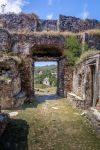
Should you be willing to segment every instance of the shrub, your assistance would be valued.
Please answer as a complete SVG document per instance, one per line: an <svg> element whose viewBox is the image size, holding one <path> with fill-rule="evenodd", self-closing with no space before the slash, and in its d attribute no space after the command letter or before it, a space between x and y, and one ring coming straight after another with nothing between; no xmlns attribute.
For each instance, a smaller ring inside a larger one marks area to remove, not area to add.
<svg viewBox="0 0 100 150"><path fill-rule="evenodd" d="M68 37L65 39L65 47L64 54L67 58L69 62L69 63L72 67L75 63L75 62L80 55L81 55L82 51L81 48L82 50L82 44L80 43L79 42L76 36L72 35Z"/></svg>

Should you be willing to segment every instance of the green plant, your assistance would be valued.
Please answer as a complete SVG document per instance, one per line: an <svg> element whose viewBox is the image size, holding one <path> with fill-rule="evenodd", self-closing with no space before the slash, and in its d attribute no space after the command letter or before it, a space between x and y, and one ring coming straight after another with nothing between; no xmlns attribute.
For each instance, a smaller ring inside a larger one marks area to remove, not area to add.
<svg viewBox="0 0 100 150"><path fill-rule="evenodd" d="M69 63L72 67L75 63L75 62L80 55L81 55L82 51L81 48L82 50L82 43L79 42L76 36L72 35L68 37L65 39L65 47L64 54L67 58L69 62Z"/></svg>

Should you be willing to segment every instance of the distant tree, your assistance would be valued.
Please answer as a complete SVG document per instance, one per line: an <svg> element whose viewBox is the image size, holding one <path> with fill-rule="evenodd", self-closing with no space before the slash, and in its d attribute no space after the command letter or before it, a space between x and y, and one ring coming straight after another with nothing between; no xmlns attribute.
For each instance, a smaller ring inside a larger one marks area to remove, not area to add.
<svg viewBox="0 0 100 150"><path fill-rule="evenodd" d="M56 86L57 84L57 80L56 76L51 73L54 71L51 71L53 70L47 67L43 68L45 67L42 68L41 66L41 69L43 73L41 74L38 73L39 70L37 68L35 75L35 84L42 84L43 81L45 77L46 79L46 77L49 78L50 85L52 86ZM38 71L37 72L37 70L38 70Z"/></svg>

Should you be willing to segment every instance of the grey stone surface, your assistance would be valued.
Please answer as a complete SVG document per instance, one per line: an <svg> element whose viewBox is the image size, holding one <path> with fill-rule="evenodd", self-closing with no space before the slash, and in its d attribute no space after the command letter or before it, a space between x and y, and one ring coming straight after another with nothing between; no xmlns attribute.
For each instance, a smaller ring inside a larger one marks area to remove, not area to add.
<svg viewBox="0 0 100 150"><path fill-rule="evenodd" d="M71 103L72 103L73 107L78 108L85 109L85 100L78 96L73 93L68 93L67 97L68 101L69 99Z"/></svg>
<svg viewBox="0 0 100 150"><path fill-rule="evenodd" d="M30 31L39 31L37 32L46 31L68 31L77 32L87 30L89 29L100 28L100 22L96 20L92 19L89 19L83 20L79 18L68 16L66 16L60 15L58 20L47 20L39 19L33 16L31 15L33 14L26 14L22 13L20 14L8 14L0 15L0 21L1 27L5 27L4 28L12 30L12 29L17 31L18 29L22 29L22 28L27 30Z"/></svg>
<svg viewBox="0 0 100 150"><path fill-rule="evenodd" d="M100 54L96 54L98 55L94 55L88 58L82 62L75 66L77 67L74 68L73 79L73 90L72 88L73 93L85 100L85 108L88 108L92 106L94 107L98 107L99 110L100 108L100 86L99 88L100 80L100 74L99 76L100 68Z"/></svg>
<svg viewBox="0 0 100 150"><path fill-rule="evenodd" d="M90 124L94 129L99 137L100 137L100 112L95 109L92 108L88 110L86 114L86 116Z"/></svg>

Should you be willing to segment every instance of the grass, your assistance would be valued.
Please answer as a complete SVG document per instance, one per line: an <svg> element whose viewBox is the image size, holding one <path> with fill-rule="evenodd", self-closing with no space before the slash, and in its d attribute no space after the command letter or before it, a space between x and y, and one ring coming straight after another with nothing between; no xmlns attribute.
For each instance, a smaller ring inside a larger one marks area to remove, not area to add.
<svg viewBox="0 0 100 150"><path fill-rule="evenodd" d="M35 84L35 86L34 84L35 88L39 88L44 89L48 88L48 86L43 84Z"/></svg>
<svg viewBox="0 0 100 150"><path fill-rule="evenodd" d="M17 34L15 33L23 35L25 34L28 35L43 36L43 35L50 36L63 36L63 37L75 35L77 36L78 35L82 35L83 33L87 33L91 35L96 35L94 34L99 35L100 35L100 29L95 29L87 30L83 32L74 33L74 32L67 31L63 32L57 31L50 31L46 32L48 31L37 32L29 31L28 29L22 28L24 29L13 30L9 30L9 33L13 34Z"/></svg>
<svg viewBox="0 0 100 150"><path fill-rule="evenodd" d="M97 54L100 54L100 51L96 50L89 50L85 52L84 52L76 62L76 64L78 64L86 60L90 57Z"/></svg>
<svg viewBox="0 0 100 150"><path fill-rule="evenodd" d="M9 144L10 142L14 149L15 148L19 150L99 150L100 148L100 140L93 131L84 118L82 118L80 114L82 112L80 111L72 108L68 101L67 100L58 98L59 99L51 101L49 100L44 102L38 103L35 101L31 104L25 104L23 107L18 110L19 115L15 118L10 121L2 139L1 143L1 150L2 150L2 145L8 145L6 144L11 145Z"/></svg>

